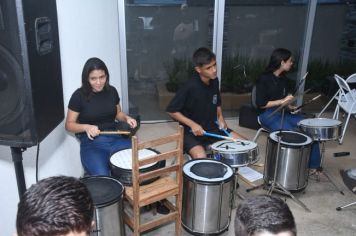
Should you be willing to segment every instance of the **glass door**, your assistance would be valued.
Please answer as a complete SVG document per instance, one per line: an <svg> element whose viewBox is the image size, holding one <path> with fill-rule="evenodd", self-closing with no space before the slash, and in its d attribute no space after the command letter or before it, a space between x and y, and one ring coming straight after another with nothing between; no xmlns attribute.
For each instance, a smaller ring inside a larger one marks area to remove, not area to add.
<svg viewBox="0 0 356 236"><path fill-rule="evenodd" d="M127 55L128 92L129 112L132 114L140 114L142 120L163 120L170 119L166 113L165 109L175 92L184 81L190 78L193 68L191 60L192 55L195 49L199 47L204 46L212 48L214 13L214 0L196 0L192 1L182 0L125 0L126 51Z"/></svg>
<svg viewBox="0 0 356 236"><path fill-rule="evenodd" d="M244 0L238 0L234 1L226 1L224 17L224 33L221 76L221 85L223 108L225 115L236 117L237 111L242 104L251 102L250 92L255 81L263 71L273 50L281 47L289 49L293 54L296 61L291 72L288 73L288 77L295 82L297 76L298 66L298 60L302 50L308 9L307 1L295 4L294 1L274 1Z"/></svg>

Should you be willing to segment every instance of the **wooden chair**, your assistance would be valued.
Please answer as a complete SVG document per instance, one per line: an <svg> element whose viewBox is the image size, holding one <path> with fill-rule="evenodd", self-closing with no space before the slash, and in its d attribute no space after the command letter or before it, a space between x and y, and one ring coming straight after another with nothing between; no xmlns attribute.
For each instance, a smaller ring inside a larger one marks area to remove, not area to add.
<svg viewBox="0 0 356 236"><path fill-rule="evenodd" d="M356 92L355 92L349 87L349 83L341 77L337 75L335 75L336 82L338 83L340 89L339 90L339 96L337 106L335 110L333 118L338 120L339 116L339 109L341 108L347 115L347 117L343 127L341 136L338 143L342 144L343 140L351 115L355 117L356 119Z"/></svg>
<svg viewBox="0 0 356 236"><path fill-rule="evenodd" d="M183 153L183 127L179 126L177 133L156 139L139 143L136 136L132 136L132 163L133 187L125 187L125 198L132 209L132 215L124 210L124 222L132 229L135 236L143 232L171 221L175 221L175 229L176 235L180 235L181 231L182 177ZM140 214L140 208L159 201L161 201L166 207L170 209L170 213L166 215L157 215L149 221L142 224ZM170 150L156 155L139 160L138 155L139 150L160 146L171 143L176 143L176 146ZM160 161L175 158L175 160L170 161L166 161L166 167L142 173L139 172L139 167ZM149 184L140 186L140 182L153 178L159 176L159 179ZM168 200L169 197L175 199L175 204Z"/></svg>

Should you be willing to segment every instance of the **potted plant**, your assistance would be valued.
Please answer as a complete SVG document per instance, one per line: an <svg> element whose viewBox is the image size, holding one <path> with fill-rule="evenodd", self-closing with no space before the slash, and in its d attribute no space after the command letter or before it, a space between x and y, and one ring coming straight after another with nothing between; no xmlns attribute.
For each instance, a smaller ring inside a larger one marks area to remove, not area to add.
<svg viewBox="0 0 356 236"><path fill-rule="evenodd" d="M185 58L179 59L174 57L172 63L164 63L164 67L168 76L168 80L165 85L166 85L167 91L175 93L184 82L186 80L192 76L193 70L193 66L192 62L191 62Z"/></svg>

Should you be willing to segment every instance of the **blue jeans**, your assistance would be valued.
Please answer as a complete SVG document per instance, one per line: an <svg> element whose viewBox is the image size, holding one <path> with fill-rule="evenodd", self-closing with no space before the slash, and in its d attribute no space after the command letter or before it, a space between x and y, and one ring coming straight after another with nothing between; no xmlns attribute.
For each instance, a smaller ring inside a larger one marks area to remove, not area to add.
<svg viewBox="0 0 356 236"><path fill-rule="evenodd" d="M116 152L124 149L131 148L131 138L124 138L119 135L100 135L96 137L92 140L89 139L86 134L77 135L80 141L80 150L81 162L87 174L92 175L101 175L110 176L110 167L109 163L111 155Z"/></svg>
<svg viewBox="0 0 356 236"><path fill-rule="evenodd" d="M259 115L259 119L261 123L262 126L266 128L272 132L282 129L283 130L287 130L298 131L298 125L297 125L299 121L305 119L305 117L301 115L296 114L292 114L288 112L285 112L282 128L281 125L282 113L278 112L271 117L268 116L277 108L269 108ZM309 168L315 169L316 168L320 167L321 156L320 154L319 143L314 141L311 147L311 152L309 160Z"/></svg>

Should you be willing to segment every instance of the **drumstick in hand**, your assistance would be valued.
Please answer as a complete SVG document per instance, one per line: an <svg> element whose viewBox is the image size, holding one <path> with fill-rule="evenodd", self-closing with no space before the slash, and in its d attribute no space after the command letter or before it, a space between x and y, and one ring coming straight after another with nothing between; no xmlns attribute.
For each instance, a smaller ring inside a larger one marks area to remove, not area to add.
<svg viewBox="0 0 356 236"><path fill-rule="evenodd" d="M229 137L233 139L230 139L227 140L231 140L235 142L240 142L244 147L245 145L245 143L241 141L237 140L234 139L233 138L230 132L228 132L227 128L219 128L219 130L221 130ZM216 136L210 135L211 136L213 137L226 139L227 138L222 138L226 136ZM218 121L215 121L215 122L219 127L219 125ZM209 133L207 134L209 135Z"/></svg>
<svg viewBox="0 0 356 236"><path fill-rule="evenodd" d="M128 131L122 131L119 130L115 131L100 131L99 134L110 134L117 135L121 134L128 135L132 132Z"/></svg>
<svg viewBox="0 0 356 236"><path fill-rule="evenodd" d="M316 100L320 98L321 96L321 94L320 94L316 96L310 100L295 108L295 110L297 110L303 107Z"/></svg>
<svg viewBox="0 0 356 236"><path fill-rule="evenodd" d="M244 145L246 144L241 141L237 139L235 139L232 137L224 136L212 133L206 132L205 130L204 134L205 136L209 136L211 137L223 139L228 140L235 142L238 142L242 144L243 145Z"/></svg>

